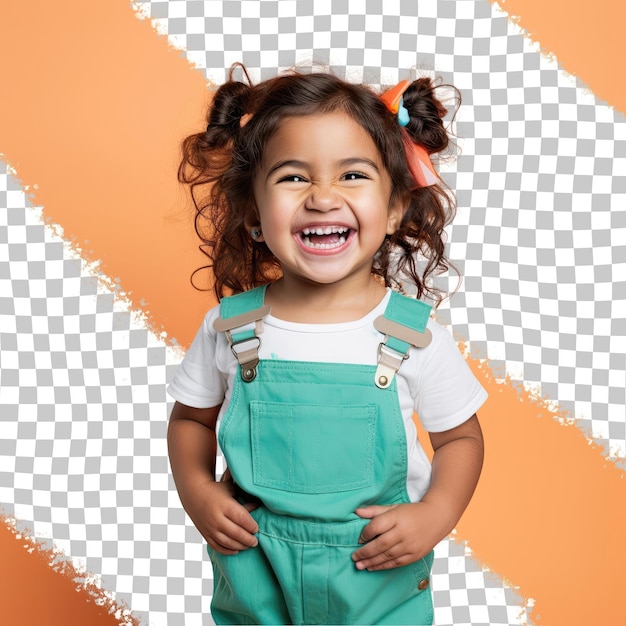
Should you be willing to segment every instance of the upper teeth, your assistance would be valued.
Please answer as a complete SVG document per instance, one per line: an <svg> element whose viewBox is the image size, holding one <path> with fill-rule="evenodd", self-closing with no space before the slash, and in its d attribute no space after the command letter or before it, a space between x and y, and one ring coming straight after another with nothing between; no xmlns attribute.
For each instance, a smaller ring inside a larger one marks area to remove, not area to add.
<svg viewBox="0 0 626 626"><path fill-rule="evenodd" d="M305 236L310 234L319 235L329 235L333 233L344 234L342 233L348 232L349 228L345 227L335 226L328 226L324 228L320 227L315 228L311 228L305 227L302 232Z"/></svg>

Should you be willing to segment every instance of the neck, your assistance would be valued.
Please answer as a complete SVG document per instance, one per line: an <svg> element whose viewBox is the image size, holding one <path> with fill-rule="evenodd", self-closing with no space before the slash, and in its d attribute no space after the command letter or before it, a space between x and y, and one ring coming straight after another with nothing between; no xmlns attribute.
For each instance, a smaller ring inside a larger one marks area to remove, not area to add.
<svg viewBox="0 0 626 626"><path fill-rule="evenodd" d="M337 323L357 320L364 316L378 305L386 293L385 287L376 279L370 276L367 281L357 281L353 284L344 282L329 284L305 283L284 277L269 286L266 295L266 303L272 307L272 315L283 320L304 323Z"/></svg>

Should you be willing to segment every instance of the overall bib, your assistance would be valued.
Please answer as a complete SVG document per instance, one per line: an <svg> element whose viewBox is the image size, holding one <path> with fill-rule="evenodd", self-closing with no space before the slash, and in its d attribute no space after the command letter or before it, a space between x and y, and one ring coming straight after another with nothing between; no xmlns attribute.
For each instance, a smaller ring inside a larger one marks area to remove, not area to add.
<svg viewBox="0 0 626 626"><path fill-rule="evenodd" d="M382 329L378 366L258 359L259 334L269 309L263 306L264 287L221 300L221 316L214 328L225 331L241 366L236 376L231 402L219 428L219 443L237 487L263 504L251 513L259 525L258 546L227 557L209 548L214 572L214 588L211 611L216 624L432 624L433 610L429 582L433 553L418 562L390 570L370 572L357 570L350 555L359 548L360 532L369 521L357 517L355 509L362 506L407 503L407 444L394 375L412 346L428 345L430 338L426 325L431 307L393 292L384 316L377 319Z"/></svg>

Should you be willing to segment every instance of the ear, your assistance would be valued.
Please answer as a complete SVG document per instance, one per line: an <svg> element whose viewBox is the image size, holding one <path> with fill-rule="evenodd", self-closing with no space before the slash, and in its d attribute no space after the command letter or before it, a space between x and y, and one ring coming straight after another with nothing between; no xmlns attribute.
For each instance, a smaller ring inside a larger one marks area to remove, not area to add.
<svg viewBox="0 0 626 626"><path fill-rule="evenodd" d="M388 213L387 228L387 235L392 235L397 231L401 222L405 212L405 203L403 198L396 198L390 205Z"/></svg>
<svg viewBox="0 0 626 626"><path fill-rule="evenodd" d="M244 219L244 225L249 235L256 242L260 242L264 241L264 237L258 216L253 213ZM255 237L251 234L255 231L259 233L259 235Z"/></svg>

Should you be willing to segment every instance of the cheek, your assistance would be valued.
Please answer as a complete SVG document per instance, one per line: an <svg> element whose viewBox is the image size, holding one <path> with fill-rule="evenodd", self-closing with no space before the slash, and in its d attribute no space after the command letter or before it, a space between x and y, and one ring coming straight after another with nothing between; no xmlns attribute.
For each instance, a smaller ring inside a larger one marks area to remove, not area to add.
<svg viewBox="0 0 626 626"><path fill-rule="evenodd" d="M294 207L297 203L292 195L288 195L284 193L270 193L258 198L258 213L262 221L269 221L278 224L285 223L294 211Z"/></svg>

